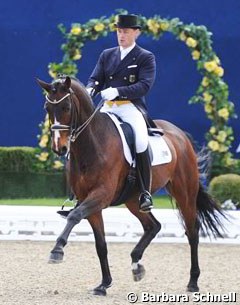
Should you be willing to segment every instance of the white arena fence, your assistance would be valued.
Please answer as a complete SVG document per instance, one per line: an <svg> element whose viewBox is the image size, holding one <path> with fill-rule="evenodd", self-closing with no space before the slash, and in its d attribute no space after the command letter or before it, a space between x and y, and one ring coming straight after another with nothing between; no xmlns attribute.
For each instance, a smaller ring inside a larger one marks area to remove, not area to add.
<svg viewBox="0 0 240 305"><path fill-rule="evenodd" d="M0 240L29 240L40 241L55 240L61 232L66 224L66 220L62 218L56 213L58 207L21 206L8 206L4 205L0 207ZM136 243L140 238L143 232L142 227L138 220L125 208L109 208L103 211L106 238L107 242L132 242ZM153 242L165 242L169 243L174 242L186 243L187 239L177 210L169 209L153 209L154 216L161 222L162 226L161 230L154 239ZM200 242L225 243L231 243L240 244L240 211L228 211L227 213L230 217L230 222L223 220L226 230L224 239L220 238L217 239L200 236ZM69 241L88 241L93 242L94 238L92 230L86 219L82 221L73 228Z"/></svg>

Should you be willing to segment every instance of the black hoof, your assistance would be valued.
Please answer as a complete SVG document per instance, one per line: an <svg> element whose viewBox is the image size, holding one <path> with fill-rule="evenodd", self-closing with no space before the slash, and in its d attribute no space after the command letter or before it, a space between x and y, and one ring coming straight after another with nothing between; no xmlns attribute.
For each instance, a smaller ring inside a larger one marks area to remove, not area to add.
<svg viewBox="0 0 240 305"><path fill-rule="evenodd" d="M61 252L51 252L48 263L51 264L57 264L62 262L63 261L63 257L64 255L63 251Z"/></svg>
<svg viewBox="0 0 240 305"><path fill-rule="evenodd" d="M107 293L106 290L107 287L103 286L104 285L101 285L97 286L95 289L94 287L93 294L93 295L104 296L106 296Z"/></svg>
<svg viewBox="0 0 240 305"><path fill-rule="evenodd" d="M190 292L198 292L199 290L198 286L196 285L188 285L187 287L187 291Z"/></svg>
<svg viewBox="0 0 240 305"><path fill-rule="evenodd" d="M146 271L145 273L145 267L144 269L143 265L138 264L138 268L134 270L132 270L134 282L135 280L136 282L142 280L145 275Z"/></svg>

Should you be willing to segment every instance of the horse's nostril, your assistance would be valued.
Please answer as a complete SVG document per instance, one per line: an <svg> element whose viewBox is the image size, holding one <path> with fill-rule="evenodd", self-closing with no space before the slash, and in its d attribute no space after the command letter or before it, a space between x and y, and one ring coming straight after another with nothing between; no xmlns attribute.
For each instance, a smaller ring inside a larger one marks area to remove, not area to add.
<svg viewBox="0 0 240 305"><path fill-rule="evenodd" d="M63 156L66 155L67 151L67 148L68 147L64 146L62 148L58 150L54 149L52 149L54 153L55 153L59 156Z"/></svg>
<svg viewBox="0 0 240 305"><path fill-rule="evenodd" d="M67 152L67 147L65 146L63 146L61 150L61 154L62 156L66 154Z"/></svg>

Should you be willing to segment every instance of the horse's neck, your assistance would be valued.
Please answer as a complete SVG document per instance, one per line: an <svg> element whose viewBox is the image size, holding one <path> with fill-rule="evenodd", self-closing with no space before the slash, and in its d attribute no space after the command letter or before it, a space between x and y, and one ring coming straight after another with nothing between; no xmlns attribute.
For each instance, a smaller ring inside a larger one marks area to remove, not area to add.
<svg viewBox="0 0 240 305"><path fill-rule="evenodd" d="M72 158L72 166L78 169L88 169L96 164L96 163L101 162L102 153L106 144L107 138L107 134L105 134L110 132L107 127L106 123L107 123L104 117L101 113L95 113L94 117L90 123L79 136L74 143L71 144L70 155L71 160Z"/></svg>

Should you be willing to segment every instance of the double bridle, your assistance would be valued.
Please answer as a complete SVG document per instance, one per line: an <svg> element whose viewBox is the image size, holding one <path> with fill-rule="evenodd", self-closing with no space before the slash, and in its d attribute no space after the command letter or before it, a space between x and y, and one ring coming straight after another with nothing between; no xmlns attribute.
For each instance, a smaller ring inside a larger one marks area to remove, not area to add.
<svg viewBox="0 0 240 305"><path fill-rule="evenodd" d="M50 131L70 131L70 142L75 142L78 137L85 129L90 123L99 109L101 108L104 101L102 99L94 111L91 115L84 123L77 127L75 123L74 125L73 113L74 115L73 104L74 106L73 97L71 97L75 94L73 90L70 88L68 93L58 100L51 100L46 94L46 100L51 104L55 105L60 103L66 99L66 98L70 97L71 104L72 108L72 116L71 114L72 120L71 125L57 124L52 124L50 129L52 130Z"/></svg>

